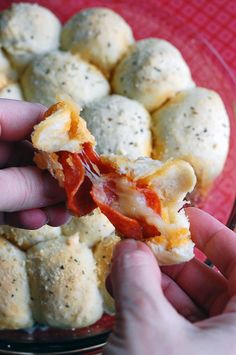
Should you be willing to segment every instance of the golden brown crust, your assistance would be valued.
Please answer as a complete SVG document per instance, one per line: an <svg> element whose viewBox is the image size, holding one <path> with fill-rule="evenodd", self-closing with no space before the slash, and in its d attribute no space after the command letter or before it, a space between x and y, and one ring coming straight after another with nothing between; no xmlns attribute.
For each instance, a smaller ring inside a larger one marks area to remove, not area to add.
<svg viewBox="0 0 236 355"><path fill-rule="evenodd" d="M114 300L108 292L105 285L106 279L110 270L113 253L114 249L116 245L121 239L114 235L112 235L105 238L98 243L94 249L94 255L96 262L96 268L98 277L99 287L101 294L103 298L104 309L107 313L111 314L115 314L115 307Z"/></svg>
<svg viewBox="0 0 236 355"><path fill-rule="evenodd" d="M53 239L58 237L61 236L61 228L59 227L53 227L46 225L36 230L29 230L12 227L8 226L9 225L5 225L0 228L0 235L4 238L8 240L22 250L26 250L38 243L47 240Z"/></svg>
<svg viewBox="0 0 236 355"><path fill-rule="evenodd" d="M62 232L65 236L69 236L75 234L77 231L79 234L80 241L84 243L89 247L93 247L97 243L103 238L113 233L115 229L113 225L112 225L104 214L102 214L98 207L91 212L91 213L86 216L80 217L72 217L71 221L66 224L61 226Z"/></svg>
<svg viewBox="0 0 236 355"><path fill-rule="evenodd" d="M87 130L86 122L80 117L79 113L80 109L73 103L69 101L61 101L56 104L51 106L46 112L44 117L45 119L35 126L31 138L34 147L44 152L51 153L63 150L79 153L83 148L83 143L90 143L91 145L95 145L95 140L91 133Z"/></svg>
<svg viewBox="0 0 236 355"><path fill-rule="evenodd" d="M34 318L40 323L63 328L73 328L84 327L92 324L100 318L103 312L102 305L102 300L98 290L94 259L91 250L85 245L79 242L79 237L77 235L65 238L62 237L55 240L43 242L36 245L27 252L27 267L31 289L32 301L32 307Z"/></svg>
<svg viewBox="0 0 236 355"><path fill-rule="evenodd" d="M30 306L30 296L28 284L28 281L25 264L25 254L3 238L0 238L0 329L18 329L31 327L33 323Z"/></svg>

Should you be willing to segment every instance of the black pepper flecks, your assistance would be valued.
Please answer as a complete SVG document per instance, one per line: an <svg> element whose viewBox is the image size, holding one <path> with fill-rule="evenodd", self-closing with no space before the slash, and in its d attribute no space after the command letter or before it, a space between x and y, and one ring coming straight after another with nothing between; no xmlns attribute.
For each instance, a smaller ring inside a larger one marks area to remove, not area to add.
<svg viewBox="0 0 236 355"><path fill-rule="evenodd" d="M197 115L198 113L195 108L196 107L191 106L190 108L192 112L192 114Z"/></svg>

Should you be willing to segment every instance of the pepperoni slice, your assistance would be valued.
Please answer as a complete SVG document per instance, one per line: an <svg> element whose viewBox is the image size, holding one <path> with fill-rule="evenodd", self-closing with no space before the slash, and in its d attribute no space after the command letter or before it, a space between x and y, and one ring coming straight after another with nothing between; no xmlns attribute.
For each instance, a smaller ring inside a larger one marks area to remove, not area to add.
<svg viewBox="0 0 236 355"><path fill-rule="evenodd" d="M116 185L115 181L119 180L121 176L113 173L105 175L99 180L93 184L91 194L96 204L107 217L116 228L122 236L139 240L156 236L160 234L156 227L152 225L147 224L144 217L133 218L129 216L125 216L119 204L119 197L116 193ZM141 187L137 188L136 183L129 181L129 185L132 185L133 188L138 190L144 197L146 201L146 205L151 208L157 213L160 213L160 203L156 193L152 191L145 187Z"/></svg>
<svg viewBox="0 0 236 355"><path fill-rule="evenodd" d="M120 205L116 187L117 181L121 178L128 178L115 172L112 166L101 161L100 157L97 155L90 144L86 143L83 150L80 154L65 152L58 152L59 160L62 165L65 179L64 185L68 199L68 208L78 216L84 216L98 206L122 236L141 240L145 238L153 237L159 235L159 233L156 227L147 223L144 216L134 218L131 216L124 215ZM156 193L147 186L134 181L129 180L129 184L141 194L145 198L146 206L152 209L155 213L159 214L161 209L159 199Z"/></svg>
<svg viewBox="0 0 236 355"><path fill-rule="evenodd" d="M89 213L96 207L95 203L91 197L90 192L92 187L92 183L89 178L85 174L85 169L79 154L75 154L63 151L58 153L59 161L63 165L64 181L64 186L66 193L68 201L68 208L76 215L80 217Z"/></svg>
<svg viewBox="0 0 236 355"><path fill-rule="evenodd" d="M119 212L119 206L118 197L115 192L115 187L114 180L107 178L109 179L102 179L97 183L94 184L92 188L91 194L96 204L100 209L102 211L123 237L138 239L142 239L142 228L140 224L136 220L123 215L121 210Z"/></svg>

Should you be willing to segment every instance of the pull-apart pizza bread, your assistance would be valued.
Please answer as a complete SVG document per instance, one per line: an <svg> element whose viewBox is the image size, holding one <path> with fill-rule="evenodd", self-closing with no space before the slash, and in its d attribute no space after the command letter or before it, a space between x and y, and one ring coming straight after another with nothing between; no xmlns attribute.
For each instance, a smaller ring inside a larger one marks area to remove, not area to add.
<svg viewBox="0 0 236 355"><path fill-rule="evenodd" d="M98 206L115 227L118 234L122 237L132 238L146 242L154 252L160 264L172 264L190 260L193 256L193 243L190 238L189 223L183 208L185 195L193 190L196 182L194 171L190 164L179 159L172 159L164 163L147 158L139 158L133 161L123 156L98 156L94 150L95 140L88 130L85 121L80 117L78 108L71 103L65 102L59 102L48 110L45 115L45 119L36 126L32 135L33 146L38 150L35 157L36 164L43 169L48 169L64 188L67 195L68 207L76 216L85 216Z"/></svg>

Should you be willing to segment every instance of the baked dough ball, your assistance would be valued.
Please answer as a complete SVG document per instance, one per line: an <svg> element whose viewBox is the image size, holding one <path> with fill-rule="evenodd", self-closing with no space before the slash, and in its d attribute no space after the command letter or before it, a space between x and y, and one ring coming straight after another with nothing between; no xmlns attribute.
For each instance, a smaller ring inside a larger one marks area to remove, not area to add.
<svg viewBox="0 0 236 355"><path fill-rule="evenodd" d="M61 44L63 49L72 51L74 53L79 53L86 60L94 64L101 69L106 76L109 76L110 72L125 53L130 45L133 44L134 40L131 28L120 15L107 8L89 8L78 13L69 20L62 29Z"/></svg>
<svg viewBox="0 0 236 355"><path fill-rule="evenodd" d="M1 13L0 20L0 44L5 50L7 52L12 63L21 72L27 64L37 55L45 53L58 48L61 26L59 20L52 12L45 8L36 4L21 3L17 4L12 4L12 6Z"/></svg>
<svg viewBox="0 0 236 355"><path fill-rule="evenodd" d="M160 204L160 213L153 213L148 207L144 199L134 189L130 189L124 182L120 183L116 180L116 192L119 191L119 205L122 208L121 213L136 219L143 218L151 225L155 226L160 235L143 239L143 240L152 250L157 260L159 265L167 265L176 264L188 261L194 257L193 249L194 245L191 238L189 221L182 206L187 202L183 200L187 194L192 192L196 183L196 179L193 168L188 162L178 159L169 159L166 163L148 158L140 158L134 161L130 160L123 156L113 156L107 157L103 156L101 161L110 163L118 174L126 175L135 181L139 180L157 194ZM102 189L100 190L103 201Z"/></svg>
<svg viewBox="0 0 236 355"><path fill-rule="evenodd" d="M94 255L96 262L97 271L99 286L100 291L103 298L103 303L104 311L109 314L115 314L115 305L114 300L107 291L105 283L107 277L110 270L111 262L114 249L116 245L121 239L114 235L112 235L105 238L99 242L96 246L94 251Z"/></svg>
<svg viewBox="0 0 236 355"><path fill-rule="evenodd" d="M115 69L112 81L112 85L115 93L121 94L137 100L143 104L149 111L153 111L163 104L168 99L174 96L178 91L187 89L194 86L191 76L190 71L179 50L170 43L164 40L151 38L138 41L128 52Z"/></svg>
<svg viewBox="0 0 236 355"><path fill-rule="evenodd" d="M25 254L3 238L0 237L0 329L18 329L31 327L33 325L33 321L30 308L30 296L27 276L25 262Z"/></svg>
<svg viewBox="0 0 236 355"><path fill-rule="evenodd" d="M0 228L0 235L7 239L19 247L20 249L25 250L40 242L56 238L60 236L61 234L61 228L59 227L53 227L46 225L36 230L29 230L16 228L5 225Z"/></svg>
<svg viewBox="0 0 236 355"><path fill-rule="evenodd" d="M65 236L69 236L74 234L78 231L80 241L84 243L89 247L93 247L97 242L111 234L115 229L113 225L109 221L105 215L101 213L101 211L97 208L88 215L83 217L77 218L79 217L73 217L71 221L61 227L62 232Z"/></svg>
<svg viewBox="0 0 236 355"><path fill-rule="evenodd" d="M85 107L85 109L81 112L81 116L86 120L88 128L95 137L97 142L96 149L99 154L110 154L127 155L132 158L136 158L140 156L150 156L151 150L150 116L144 107L138 102L119 95L112 95L96 101Z"/></svg>
<svg viewBox="0 0 236 355"><path fill-rule="evenodd" d="M177 94L176 96L169 101L160 109L154 112L152 116L152 127L154 143L153 148L153 155L155 159L165 160L171 157L178 157L186 160L194 167L198 180L198 185L202 190L206 189L222 170L226 159L229 146L229 119L223 103L220 97L216 92L203 88L198 87Z"/></svg>
<svg viewBox="0 0 236 355"><path fill-rule="evenodd" d="M30 249L27 253L27 267L31 290L33 317L41 324L47 324L54 327L71 328L75 328L84 327L94 323L101 317L103 312L102 303L102 299L98 289L95 262L91 250L85 245L79 242L79 236L75 235L67 238L62 237L57 239L40 243Z"/></svg>
<svg viewBox="0 0 236 355"><path fill-rule="evenodd" d="M9 84L8 84L1 89L0 90L0 98L9 99L19 100L23 100L23 97L20 85L17 83L11 83Z"/></svg>
<svg viewBox="0 0 236 355"><path fill-rule="evenodd" d="M13 81L17 79L17 75L16 73L11 66L10 63L2 50L0 48L0 89L1 89L7 85L11 81Z"/></svg>
<svg viewBox="0 0 236 355"><path fill-rule="evenodd" d="M96 99L103 97L109 93L109 85L102 73L93 66L82 60L78 57L68 52L54 51L41 57L35 58L33 62L27 68L22 77L22 83L24 94L27 100L34 102L38 102L48 106L58 101L58 97L66 95L78 104L82 106Z"/></svg>
<svg viewBox="0 0 236 355"><path fill-rule="evenodd" d="M134 237L134 232L130 233L131 229L135 232L138 238L153 236L148 240L157 245L156 258L163 264L174 264L190 260L194 256L188 220L181 208L186 202L182 200L187 194L192 192L196 183L196 179L193 168L188 162L178 159L171 159L165 163L147 158L140 158L136 160L131 160L124 156L111 155L105 156L100 156L99 162L90 157L91 152L84 150L82 142L93 145L94 139L91 143L91 134L86 129L85 122L74 109L71 111L73 119L73 131L70 124L65 126L63 139L55 139L54 131L60 127L63 119L62 127L68 120L68 103L60 102L51 107L46 113L46 119L34 127L34 131L31 136L34 147L39 150L36 161L39 168L48 170L58 180L62 187L68 183L67 167L60 164L58 153L63 150L81 153L82 161L88 178L93 186L91 191L91 185L86 187L83 175L80 184L82 190L76 190L78 195L82 193L85 199L89 199L89 193L92 192L92 197L94 201L117 227L121 235L125 236ZM159 209L150 208L144 191L140 191L139 182L143 186L147 186L149 192L155 196L155 205ZM72 171L76 167L83 173L79 164L77 165L69 154L66 161L71 165ZM100 164L116 174L97 173ZM118 222L115 211L127 218L127 225ZM70 201L69 206L75 214L80 213L83 206L79 204L77 209ZM137 221L136 228L129 228L129 218ZM107 187L112 186L117 199L110 198L110 191ZM151 231L144 226L138 221L143 221L153 229ZM45 141L42 137L50 137L54 138L52 142ZM89 208L93 206L90 200L86 200ZM78 129L79 125L83 127L82 133ZM73 197L69 192L68 201ZM63 148L66 142L67 149ZM74 175L74 180L78 178Z"/></svg>

